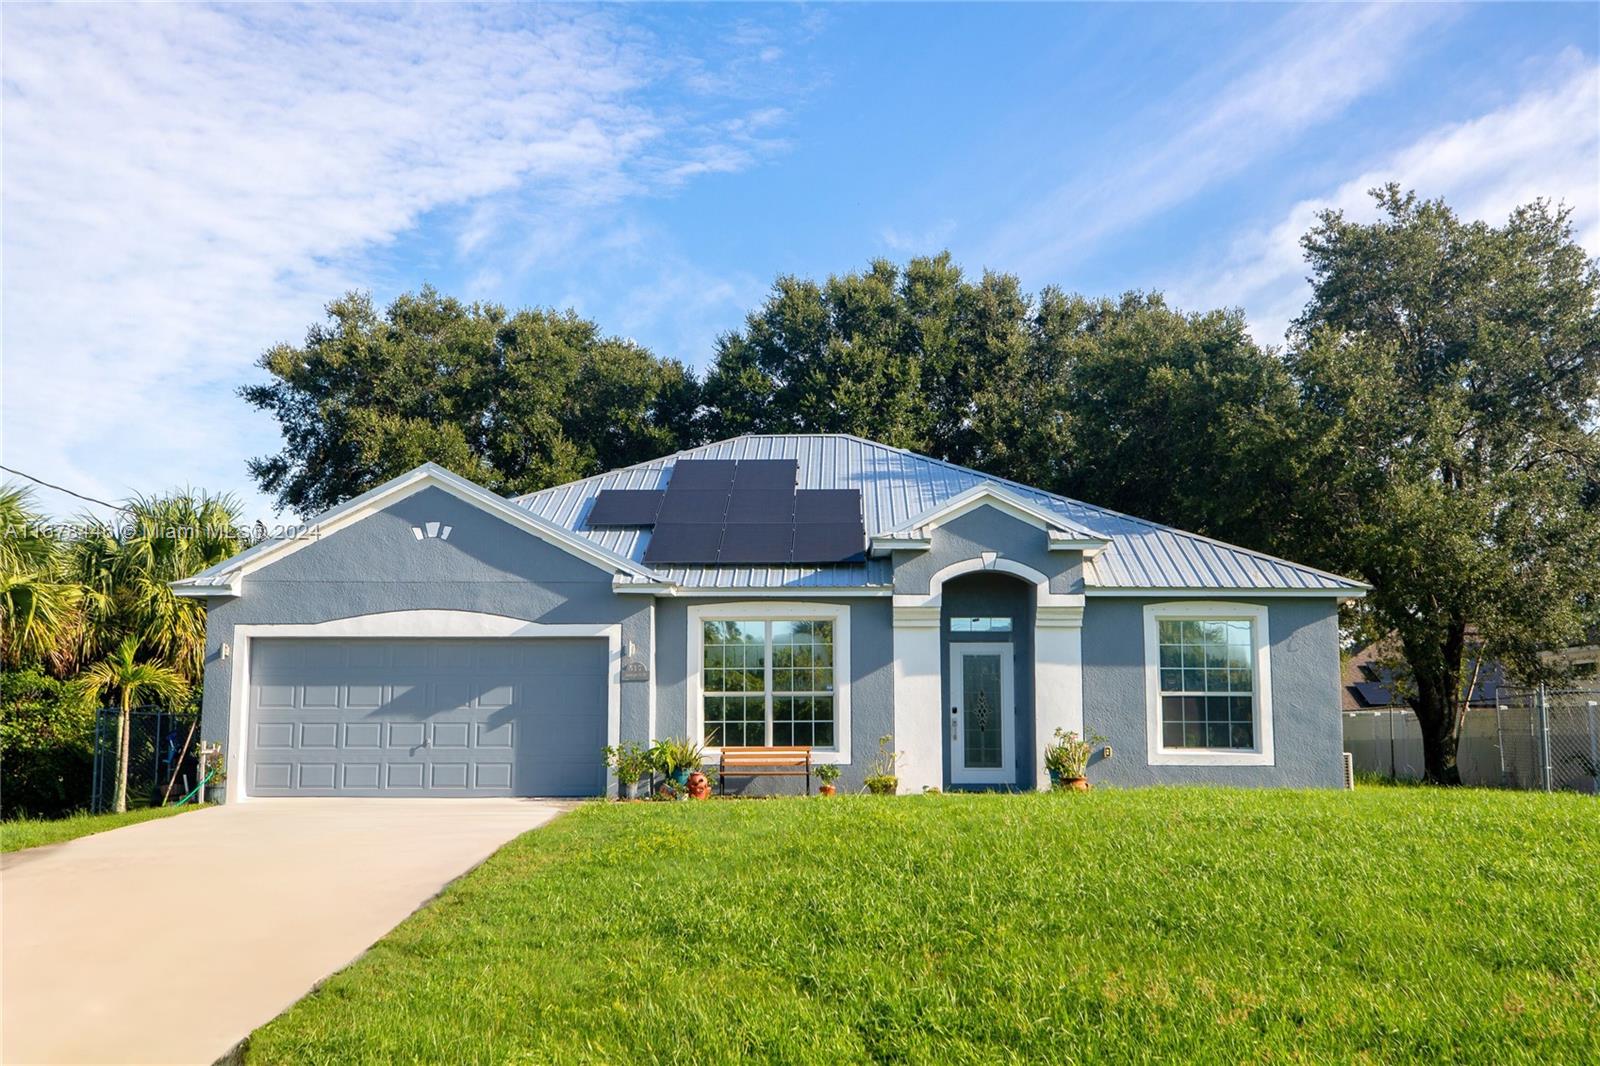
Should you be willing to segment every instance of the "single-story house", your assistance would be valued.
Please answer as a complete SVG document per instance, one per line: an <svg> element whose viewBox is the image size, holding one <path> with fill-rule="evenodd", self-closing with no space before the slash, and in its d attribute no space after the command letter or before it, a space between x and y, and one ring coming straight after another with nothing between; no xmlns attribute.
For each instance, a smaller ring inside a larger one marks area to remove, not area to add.
<svg viewBox="0 0 1600 1066"><path fill-rule="evenodd" d="M849 435L753 435L722 441L510 500L429 463L313 519L303 535L264 542L174 587L209 604L202 736L225 747L229 801L271 796L408 796L597 795L611 786L600 753L607 744L687 736L715 755L721 745L810 745L816 761L840 764L842 788L859 788L882 742L898 756L899 790L1045 787L1044 749L1058 728L1103 737L1090 778L1119 785L1189 782L1336 788L1342 780L1338 603L1365 594L1362 583Z"/></svg>

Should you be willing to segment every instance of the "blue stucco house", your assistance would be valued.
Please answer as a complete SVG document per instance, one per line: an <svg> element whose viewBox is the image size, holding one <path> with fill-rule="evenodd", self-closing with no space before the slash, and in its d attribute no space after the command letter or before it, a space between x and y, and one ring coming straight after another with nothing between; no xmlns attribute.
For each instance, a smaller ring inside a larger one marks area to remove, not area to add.
<svg viewBox="0 0 1600 1066"><path fill-rule="evenodd" d="M1177 782L1336 788L1343 780L1337 606L1367 591L1362 583L848 435L760 435L730 439L511 500L433 465L422 466L311 521L302 535L262 543L174 587L209 604L203 736L226 747L228 797L595 795L609 787L600 748L621 741L687 736L708 746L804 744L842 769L841 786L858 788L882 737L893 737L901 790L1042 787L1044 745L1058 728L1105 736L1115 755L1091 765L1091 778L1118 786Z"/></svg>

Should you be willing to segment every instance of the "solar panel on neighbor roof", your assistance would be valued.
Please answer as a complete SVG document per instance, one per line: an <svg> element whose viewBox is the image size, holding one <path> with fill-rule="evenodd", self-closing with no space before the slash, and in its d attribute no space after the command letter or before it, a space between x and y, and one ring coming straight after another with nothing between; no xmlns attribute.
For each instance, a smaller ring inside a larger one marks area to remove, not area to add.
<svg viewBox="0 0 1600 1066"><path fill-rule="evenodd" d="M798 479L798 462L794 460L772 459L738 460L732 483L736 489L782 490L792 494Z"/></svg>
<svg viewBox="0 0 1600 1066"><path fill-rule="evenodd" d="M1356 689L1364 703L1370 706L1384 706L1392 704L1394 700L1390 692L1384 685L1374 682L1359 682L1351 686Z"/></svg>
<svg viewBox="0 0 1600 1066"><path fill-rule="evenodd" d="M687 489L706 490L726 490L732 486L735 469L738 464L732 460L694 460L680 459L674 464L668 484L668 492Z"/></svg>
<svg viewBox="0 0 1600 1066"><path fill-rule="evenodd" d="M863 525L858 521L854 523L816 523L796 525L792 560L797 563L841 562L863 552L865 545Z"/></svg>
<svg viewBox="0 0 1600 1066"><path fill-rule="evenodd" d="M643 558L646 563L697 563L708 564L716 561L724 530L720 524L710 525L657 525L652 533Z"/></svg>
<svg viewBox="0 0 1600 1066"><path fill-rule="evenodd" d="M820 490L798 490L796 494L796 508L795 515L797 523L815 523L854 522L860 524L862 515L861 496L858 489L824 489Z"/></svg>
<svg viewBox="0 0 1600 1066"><path fill-rule="evenodd" d="M665 493L661 490L624 490L608 489L600 492L594 500L586 520L590 528L609 526L649 526L654 524Z"/></svg>
<svg viewBox="0 0 1600 1066"><path fill-rule="evenodd" d="M717 560L717 564L784 564L791 560L795 529L792 524L786 522L781 524L751 525L729 525L724 528L724 534Z"/></svg>

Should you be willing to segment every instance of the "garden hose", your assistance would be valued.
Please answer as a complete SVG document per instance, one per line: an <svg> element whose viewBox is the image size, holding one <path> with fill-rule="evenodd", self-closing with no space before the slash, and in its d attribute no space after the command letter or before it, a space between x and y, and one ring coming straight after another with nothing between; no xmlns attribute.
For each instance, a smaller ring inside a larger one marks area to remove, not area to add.
<svg viewBox="0 0 1600 1066"><path fill-rule="evenodd" d="M174 804L174 808L181 808L199 793L211 780L215 776L217 771L214 768L196 787Z"/></svg>

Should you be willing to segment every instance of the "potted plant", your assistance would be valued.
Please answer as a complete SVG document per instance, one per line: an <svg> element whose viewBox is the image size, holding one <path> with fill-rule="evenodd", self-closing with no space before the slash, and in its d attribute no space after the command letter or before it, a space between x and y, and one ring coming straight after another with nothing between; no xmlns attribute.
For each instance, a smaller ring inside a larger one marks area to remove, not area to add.
<svg viewBox="0 0 1600 1066"><path fill-rule="evenodd" d="M631 742L623 745L605 747L602 752L607 765L617 777L620 799L637 799L638 782L651 772L650 754L639 743Z"/></svg>
<svg viewBox="0 0 1600 1066"><path fill-rule="evenodd" d="M1075 731L1067 731L1057 728L1054 733L1055 741L1046 747L1044 761L1054 790L1088 791L1091 785L1086 776L1086 769L1094 746L1104 742L1105 738L1097 735L1085 740Z"/></svg>
<svg viewBox="0 0 1600 1066"><path fill-rule="evenodd" d="M893 735L884 735L879 738L879 752L874 758L864 781L869 792L875 795L893 795L898 789L898 779L895 771L898 754L890 746L893 740Z"/></svg>
<svg viewBox="0 0 1600 1066"><path fill-rule="evenodd" d="M202 779L205 783L200 800L209 803L223 803L225 799L226 763L221 744L209 745L201 744L200 763L205 767Z"/></svg>
<svg viewBox="0 0 1600 1066"><path fill-rule="evenodd" d="M702 748L685 739L661 739L650 749L651 766L672 784L674 791L681 794L687 789L690 774L700 769L702 760Z"/></svg>
<svg viewBox="0 0 1600 1066"><path fill-rule="evenodd" d="M837 764L829 763L822 763L815 768L815 773L820 782L819 793L824 796L833 796L836 791L835 781L840 777L841 769Z"/></svg>

